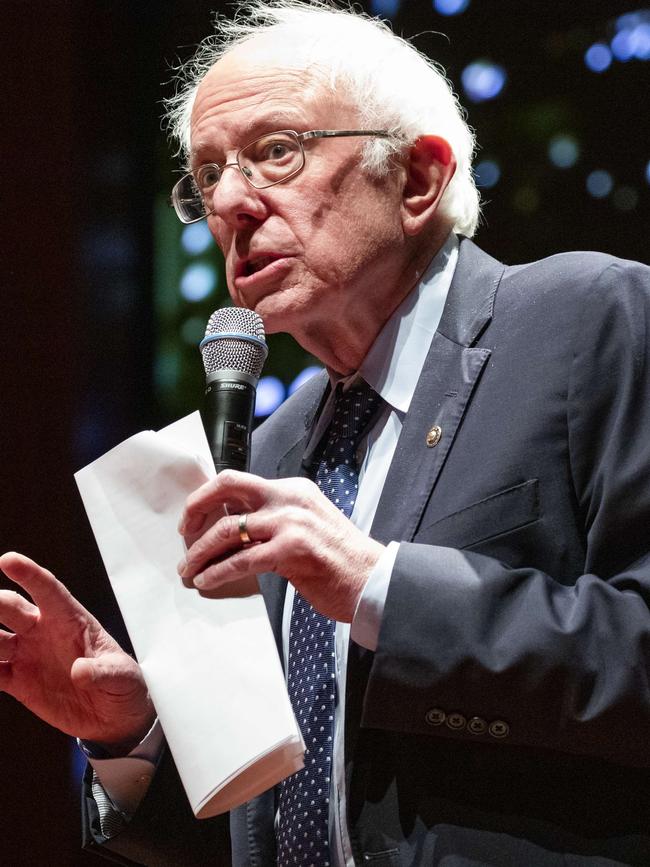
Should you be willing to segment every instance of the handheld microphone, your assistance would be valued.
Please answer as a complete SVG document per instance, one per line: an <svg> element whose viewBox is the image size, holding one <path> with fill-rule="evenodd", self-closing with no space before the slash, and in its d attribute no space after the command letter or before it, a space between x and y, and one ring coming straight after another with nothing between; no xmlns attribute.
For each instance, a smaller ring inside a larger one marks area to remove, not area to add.
<svg viewBox="0 0 650 867"><path fill-rule="evenodd" d="M248 471L250 459L250 442L257 384L268 352L262 320L256 313L244 308L231 307L216 310L208 320L205 336L200 344L206 376L206 385L203 421L216 470L231 469Z"/></svg>

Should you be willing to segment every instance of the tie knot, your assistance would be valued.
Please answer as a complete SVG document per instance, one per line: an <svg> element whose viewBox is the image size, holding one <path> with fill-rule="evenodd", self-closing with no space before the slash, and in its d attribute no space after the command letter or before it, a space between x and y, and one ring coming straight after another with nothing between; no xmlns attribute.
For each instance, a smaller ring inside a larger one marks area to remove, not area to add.
<svg viewBox="0 0 650 867"><path fill-rule="evenodd" d="M371 421L378 407L380 399L376 392L365 382L361 382L344 392L339 393L336 398L330 430L330 439L348 439L356 442Z"/></svg>

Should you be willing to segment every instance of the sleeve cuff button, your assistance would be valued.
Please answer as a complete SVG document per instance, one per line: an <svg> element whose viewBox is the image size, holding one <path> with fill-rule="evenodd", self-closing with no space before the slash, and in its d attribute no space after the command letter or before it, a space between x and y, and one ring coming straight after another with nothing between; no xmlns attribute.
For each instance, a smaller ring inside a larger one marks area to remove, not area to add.
<svg viewBox="0 0 650 867"><path fill-rule="evenodd" d="M446 716L445 712L439 708L432 708L426 712L425 716L425 720L428 725L434 726L438 726L444 723Z"/></svg>
<svg viewBox="0 0 650 867"><path fill-rule="evenodd" d="M459 731L465 728L467 720L461 713L455 712L448 715L447 718L446 723L449 728L456 731Z"/></svg>
<svg viewBox="0 0 650 867"><path fill-rule="evenodd" d="M489 734L496 739L502 739L507 737L510 732L510 727L504 720L496 720L489 724Z"/></svg>
<svg viewBox="0 0 650 867"><path fill-rule="evenodd" d="M480 735L484 734L487 730L487 723L482 718L478 717L472 717L468 723L468 731L472 734L476 735Z"/></svg>

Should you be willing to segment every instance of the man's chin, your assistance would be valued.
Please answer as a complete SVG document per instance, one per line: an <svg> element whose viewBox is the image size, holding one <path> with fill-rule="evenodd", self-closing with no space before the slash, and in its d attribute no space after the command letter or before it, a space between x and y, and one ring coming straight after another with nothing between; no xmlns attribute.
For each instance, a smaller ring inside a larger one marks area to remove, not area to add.
<svg viewBox="0 0 650 867"><path fill-rule="evenodd" d="M246 305L261 317L267 334L284 333L291 333L301 319L299 305L291 302L290 289L275 291L255 300L255 302Z"/></svg>
<svg viewBox="0 0 650 867"><path fill-rule="evenodd" d="M271 306L271 309L265 309L264 304L255 306L254 310L261 318L264 324L265 333L268 335L286 332L290 333L289 326L289 318L282 311L274 310Z"/></svg>

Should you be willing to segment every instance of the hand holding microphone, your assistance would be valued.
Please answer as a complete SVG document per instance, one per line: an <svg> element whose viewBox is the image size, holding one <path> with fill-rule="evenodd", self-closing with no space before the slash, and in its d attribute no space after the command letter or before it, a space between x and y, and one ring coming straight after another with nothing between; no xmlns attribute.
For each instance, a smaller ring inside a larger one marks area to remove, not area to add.
<svg viewBox="0 0 650 867"><path fill-rule="evenodd" d="M226 470L248 471L250 463L250 449L257 384L268 352L262 319L255 313L245 308L227 307L215 311L208 321L204 338L200 344L206 376L205 400L202 415L204 427L215 468L218 474ZM229 516L229 502L224 501L190 528L180 526L187 548L200 546L208 540L210 530L225 516ZM257 579L255 575L239 576L235 587L232 583L225 591L225 595L236 595L257 592ZM239 529L231 550L252 543L246 528L247 512L232 517ZM215 588L205 590L204 595L219 597L222 593ZM184 581L187 587L195 586L192 582Z"/></svg>
<svg viewBox="0 0 650 867"><path fill-rule="evenodd" d="M302 478L268 480L248 473L255 389L266 354L261 320L251 310L228 308L216 312L210 319L202 346L207 382L204 424L218 476L197 489L187 500L180 526L188 551L178 570L186 587L196 587L204 595L233 595L235 586L263 573L272 572L285 576L322 614L350 623L367 577L384 548L355 527L310 479Z"/></svg>

